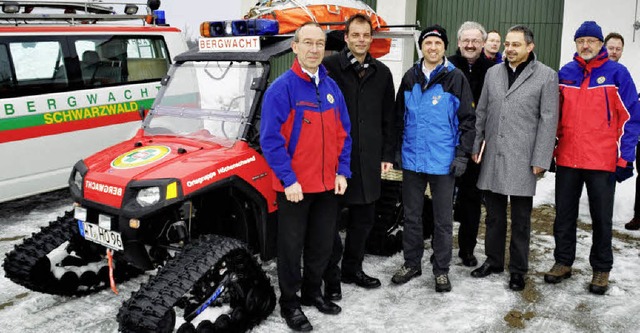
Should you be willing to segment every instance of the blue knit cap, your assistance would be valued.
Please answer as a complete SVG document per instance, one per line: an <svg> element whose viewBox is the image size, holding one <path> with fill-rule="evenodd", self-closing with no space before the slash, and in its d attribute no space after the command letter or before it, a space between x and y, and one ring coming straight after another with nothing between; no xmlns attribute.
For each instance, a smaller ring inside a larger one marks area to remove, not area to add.
<svg viewBox="0 0 640 333"><path fill-rule="evenodd" d="M581 37L595 37L601 41L605 41L604 40L601 28L595 21L585 21L576 31L574 36L574 40L575 40Z"/></svg>

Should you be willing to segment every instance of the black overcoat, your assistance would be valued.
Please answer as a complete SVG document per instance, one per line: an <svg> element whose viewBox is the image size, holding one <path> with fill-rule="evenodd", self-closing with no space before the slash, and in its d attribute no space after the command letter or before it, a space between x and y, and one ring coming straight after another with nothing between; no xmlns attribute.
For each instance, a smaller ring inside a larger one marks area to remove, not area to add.
<svg viewBox="0 0 640 333"><path fill-rule="evenodd" d="M352 143L351 164L352 178L348 180L348 185L344 200L348 204L361 204L370 203L378 199L380 195L381 173L381 161L393 162L394 152L394 102L395 90L391 73L388 67L374 58L364 77L360 78L353 68L347 56L347 49L344 50L325 58L323 62L328 71L329 76L336 81L345 98L351 122L351 133Z"/></svg>

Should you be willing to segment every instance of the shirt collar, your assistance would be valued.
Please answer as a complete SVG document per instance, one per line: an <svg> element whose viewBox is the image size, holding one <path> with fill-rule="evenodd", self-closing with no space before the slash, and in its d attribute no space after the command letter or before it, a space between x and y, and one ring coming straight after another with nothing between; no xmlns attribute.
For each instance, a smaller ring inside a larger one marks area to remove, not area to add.
<svg viewBox="0 0 640 333"><path fill-rule="evenodd" d="M317 71L315 73L311 73L311 72L301 67L302 72L306 74L311 78L314 80L316 85L319 85L320 78L319 77L319 70L315 70Z"/></svg>

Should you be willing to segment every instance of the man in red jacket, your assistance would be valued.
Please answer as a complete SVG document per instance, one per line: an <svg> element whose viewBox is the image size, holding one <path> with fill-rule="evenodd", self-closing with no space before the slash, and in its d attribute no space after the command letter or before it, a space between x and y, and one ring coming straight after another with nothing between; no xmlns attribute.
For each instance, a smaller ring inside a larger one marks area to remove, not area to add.
<svg viewBox="0 0 640 333"><path fill-rule="evenodd" d="M281 314L290 328L296 331L311 331L312 327L299 305L315 306L320 312L327 314L337 314L342 310L339 306L323 297L321 291L322 277L330 258L335 233L338 202L336 195L344 195L347 185L346 179L352 175L349 168L351 146L349 117L343 96L337 84L327 75L327 70L321 65L327 36L317 23L306 23L296 31L292 45L296 58L291 69L275 80L267 90L264 97L260 132L263 154L274 173L273 188L277 193L278 215L278 277L281 294L280 299ZM301 258L304 252L304 276L301 275ZM301 297L296 296L300 289Z"/></svg>
<svg viewBox="0 0 640 333"><path fill-rule="evenodd" d="M558 141L555 154L557 168L556 177L556 217L554 225L554 235L556 246L554 253L555 263L551 270L544 275L547 283L557 283L571 276L576 252L576 230L579 204L582 188L586 184L592 221L593 240L589 261L594 273L588 291L602 295L607 291L609 274L613 264L612 241L612 220L615 186L615 181L621 182L633 175L634 150L640 133L640 110L635 85L627 69L622 65L609 59L603 40L601 28L593 21L586 21L579 27L574 36L577 51L573 61L562 67L559 73L560 111L557 135Z"/></svg>

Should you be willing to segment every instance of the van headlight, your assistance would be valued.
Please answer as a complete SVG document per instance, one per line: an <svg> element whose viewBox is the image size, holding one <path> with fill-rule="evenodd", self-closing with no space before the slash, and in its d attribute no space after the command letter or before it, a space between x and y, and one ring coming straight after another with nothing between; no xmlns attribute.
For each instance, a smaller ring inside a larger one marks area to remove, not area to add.
<svg viewBox="0 0 640 333"><path fill-rule="evenodd" d="M156 186L150 187L139 190L139 191L136 197L136 201L139 205L143 207L147 207L155 204L159 202L160 198L160 188Z"/></svg>

